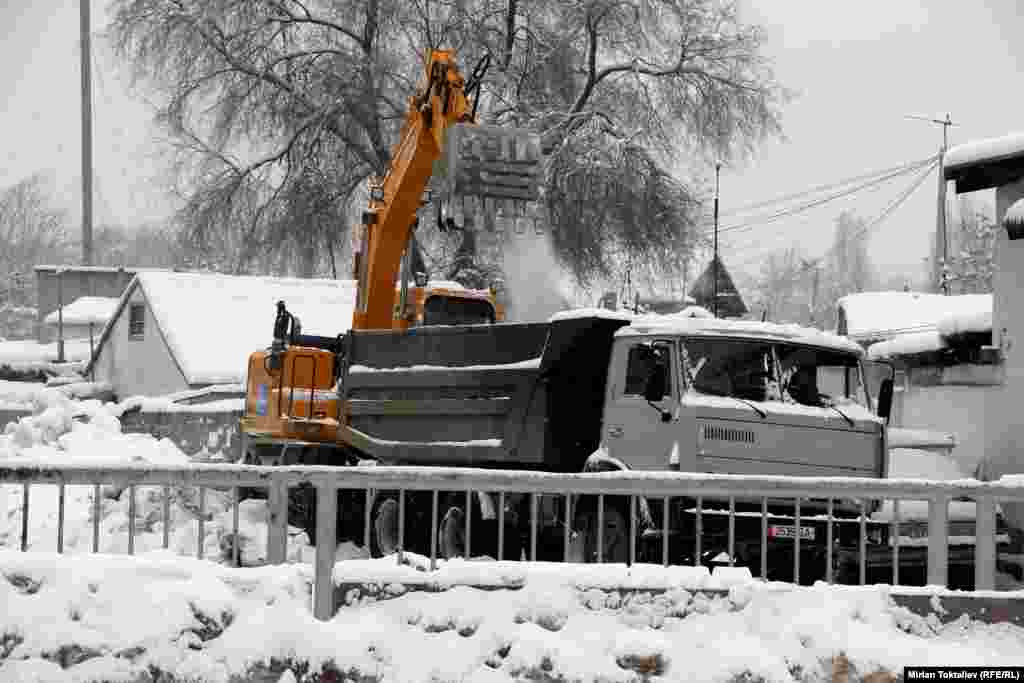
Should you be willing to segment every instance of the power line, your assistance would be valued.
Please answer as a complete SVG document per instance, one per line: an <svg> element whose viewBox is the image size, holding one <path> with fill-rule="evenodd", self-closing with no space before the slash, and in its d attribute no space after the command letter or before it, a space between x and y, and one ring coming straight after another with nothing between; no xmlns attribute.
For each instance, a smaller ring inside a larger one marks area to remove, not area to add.
<svg viewBox="0 0 1024 683"><path fill-rule="evenodd" d="M889 180L918 170L925 164L934 164L937 157L933 156L924 161L905 166L899 170L860 184L853 187L801 205L782 210L768 216L744 223L737 224L719 229L719 233L747 231L760 225L815 208L831 201L852 195L864 189L879 185Z"/></svg>
<svg viewBox="0 0 1024 683"><path fill-rule="evenodd" d="M934 157L926 158L876 171L862 174L834 182L820 185L798 192L742 206L726 212L722 212L722 216L730 216L741 215L754 209L781 203L841 187L896 171L913 167L926 162Z"/></svg>
<svg viewBox="0 0 1024 683"><path fill-rule="evenodd" d="M924 172L913 180L911 184L892 200L885 208L862 228L848 239L856 239L876 229L886 218L909 198L931 173L938 163L938 157L934 157ZM745 266L767 255L763 252L759 252L748 259L738 262L737 266ZM825 253L826 257L835 247L830 247Z"/></svg>

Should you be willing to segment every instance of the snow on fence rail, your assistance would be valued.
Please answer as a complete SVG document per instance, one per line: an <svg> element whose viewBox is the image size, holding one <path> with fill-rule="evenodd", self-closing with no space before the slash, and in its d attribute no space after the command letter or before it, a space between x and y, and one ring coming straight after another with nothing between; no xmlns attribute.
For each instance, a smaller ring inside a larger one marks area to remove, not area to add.
<svg viewBox="0 0 1024 683"><path fill-rule="evenodd" d="M729 500L729 564L734 562L734 528L736 499L761 498L761 578L768 578L765 563L769 517L794 520L794 582L799 583L801 500L827 500L826 581L832 582L833 524L852 523L859 525L859 580L865 584L867 525L880 523L867 518L864 500L893 500L895 512L891 520L881 523L893 529L894 584L899 574L899 500L928 501L927 583L947 587L949 552L949 502L966 498L977 502L974 559L975 590L994 589L996 550L996 505L1001 502L1024 502L1024 486L1016 482L893 480L835 477L744 476L654 472L613 472L572 474L454 468L364 466L345 468L317 466L264 467L260 466L199 464L185 466L111 465L61 465L0 463L0 484L23 485L21 549L27 549L30 486L51 484L58 486L58 517L57 552L63 552L65 485L93 485L93 552L98 552L101 484L125 487L129 492L128 552L133 554L135 486L163 486L163 520L170 519L170 487L196 487L199 491L198 539L197 556L202 559L205 489L232 489L234 493L234 534L238 536L240 488L266 489L268 493L268 563L283 564L286 556L288 488L303 484L312 485L317 491L314 614L319 619L330 619L334 611L334 574L339 490L365 490L367 500L363 539L369 547L371 496L379 490L399 491L399 548L403 545L405 529L405 492L432 492L430 547L431 568L437 567L439 492L466 492L467 504L477 491L498 495L498 561L502 559L505 494L528 494L530 498L528 561L537 559L538 500L541 495L569 499L582 495L597 496L598 530L604 527L605 496L628 497L631 512L629 526L630 562L636 562L637 500L660 501L667 512L671 498L696 499L696 558L700 557L701 500L710 497ZM833 501L860 499L860 514L853 518L833 517ZM768 499L794 499L794 516L768 513ZM565 523L564 558L568 562L571 530ZM467 555L469 547L471 515L465 515ZM597 534L598 562L603 555L603 534ZM662 563L669 565L668 543L663 544ZM662 534L669 537L669 516L664 515ZM169 524L164 525L163 546L168 547ZM234 548L234 563L239 562L237 542ZM807 515L803 520L819 519L822 515Z"/></svg>

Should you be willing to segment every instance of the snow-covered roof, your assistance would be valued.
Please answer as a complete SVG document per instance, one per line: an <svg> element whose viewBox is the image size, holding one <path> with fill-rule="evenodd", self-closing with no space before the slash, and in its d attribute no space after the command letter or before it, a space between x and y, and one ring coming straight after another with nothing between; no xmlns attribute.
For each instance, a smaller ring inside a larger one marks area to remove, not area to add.
<svg viewBox="0 0 1024 683"><path fill-rule="evenodd" d="M958 145L951 148L945 153L943 165L947 172L962 167L1004 160L1024 154L1024 132L1018 132L999 137L978 140Z"/></svg>
<svg viewBox="0 0 1024 683"><path fill-rule="evenodd" d="M102 326L112 317L117 308L119 299L104 297L84 296L63 307L63 324L80 325L94 324ZM58 325L58 311L56 310L46 316L44 323Z"/></svg>
<svg viewBox="0 0 1024 683"><path fill-rule="evenodd" d="M901 334L935 331L940 321L950 315L969 316L988 310L990 319L992 307L992 294L978 294L949 296L917 292L883 291L851 294L840 298L837 303L846 321L846 336L857 341L864 342L890 339Z"/></svg>
<svg viewBox="0 0 1024 683"><path fill-rule="evenodd" d="M754 321L717 319L713 317L697 317L683 313L666 315L645 315L635 317L630 325L617 331L617 335L643 334L696 334L776 340L821 347L862 355L863 351L861 346L847 338L813 328L796 325Z"/></svg>
<svg viewBox="0 0 1024 683"><path fill-rule="evenodd" d="M940 351L949 347L950 339L961 335L992 332L992 295L966 295L959 297L941 297L947 299L968 299L958 303L955 310L945 314L938 319L931 330L900 334L871 346L868 353L870 360L881 360L902 356Z"/></svg>
<svg viewBox="0 0 1024 683"><path fill-rule="evenodd" d="M120 299L117 311L105 329L96 352L98 358L116 319L122 312L134 289L141 288L162 336L188 384L222 384L239 383L244 380L249 354L270 344L277 301L284 301L289 311L300 319L303 334L332 337L349 331L355 306L357 284L355 280L281 278L164 271L140 271ZM478 293L453 282L432 282L429 287Z"/></svg>

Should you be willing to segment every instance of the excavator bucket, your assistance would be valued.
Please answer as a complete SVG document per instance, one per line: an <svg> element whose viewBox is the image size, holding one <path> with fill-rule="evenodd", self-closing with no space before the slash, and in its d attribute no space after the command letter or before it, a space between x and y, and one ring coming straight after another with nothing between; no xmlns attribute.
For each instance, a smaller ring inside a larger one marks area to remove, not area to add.
<svg viewBox="0 0 1024 683"><path fill-rule="evenodd" d="M439 171L444 176L444 187L451 197L474 197L499 201L532 202L539 198L542 156L539 136L527 130L504 127L460 123L452 125L447 132Z"/></svg>

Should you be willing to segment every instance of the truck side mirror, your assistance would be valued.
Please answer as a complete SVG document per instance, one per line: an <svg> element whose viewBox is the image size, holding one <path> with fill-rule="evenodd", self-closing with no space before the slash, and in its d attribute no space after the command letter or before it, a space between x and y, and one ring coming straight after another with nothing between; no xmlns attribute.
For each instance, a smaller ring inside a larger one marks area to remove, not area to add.
<svg viewBox="0 0 1024 683"><path fill-rule="evenodd" d="M664 397L666 392L666 380L664 367L656 366L647 379L644 390L644 399L650 403L661 401Z"/></svg>
<svg viewBox="0 0 1024 683"><path fill-rule="evenodd" d="M888 423L891 413L894 388L894 383L892 378L885 378L881 383L879 388L877 412L879 417L883 418Z"/></svg>

